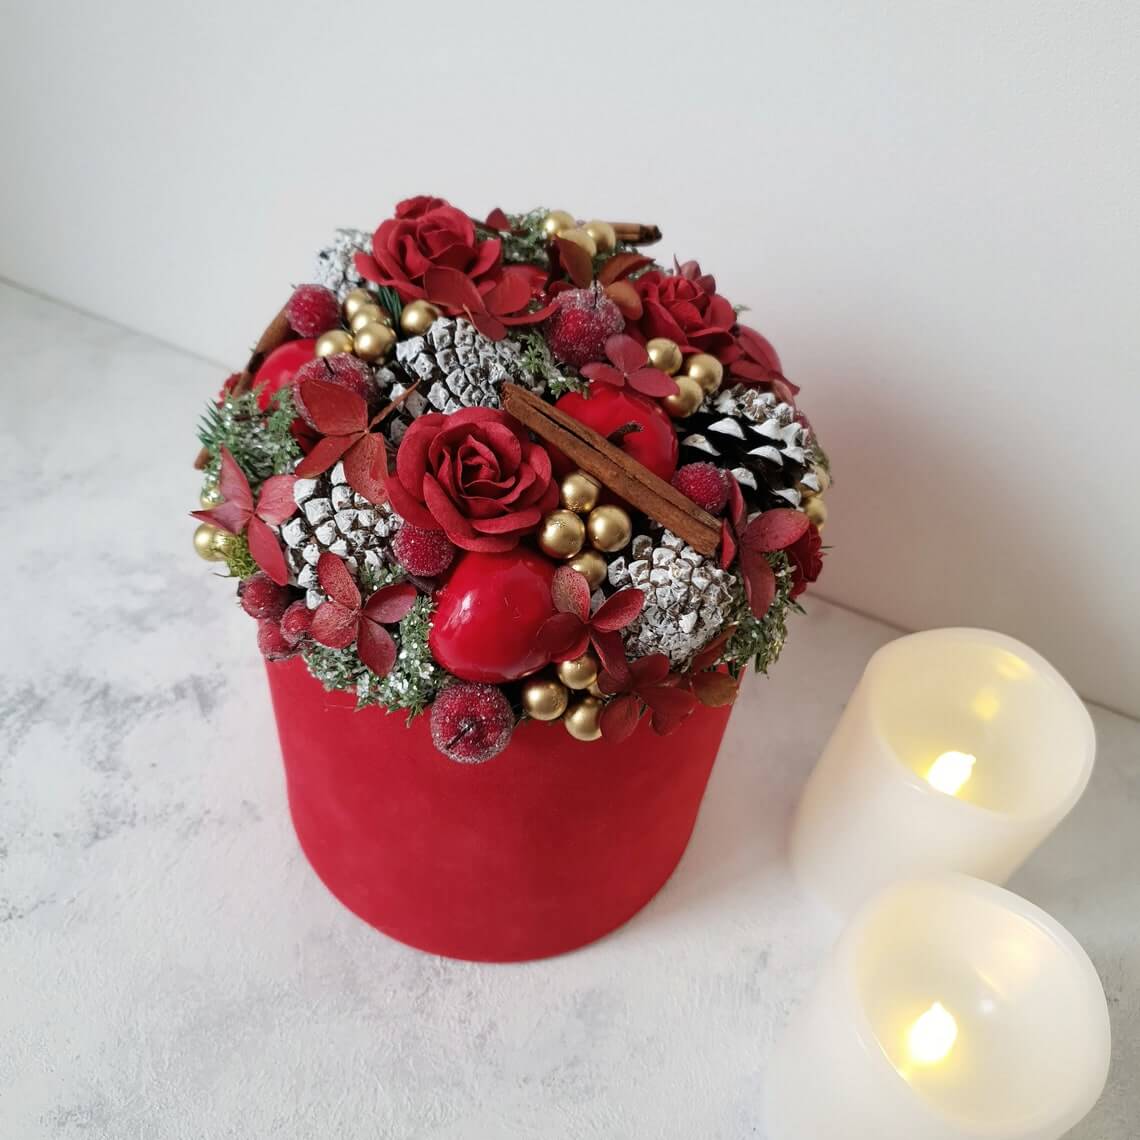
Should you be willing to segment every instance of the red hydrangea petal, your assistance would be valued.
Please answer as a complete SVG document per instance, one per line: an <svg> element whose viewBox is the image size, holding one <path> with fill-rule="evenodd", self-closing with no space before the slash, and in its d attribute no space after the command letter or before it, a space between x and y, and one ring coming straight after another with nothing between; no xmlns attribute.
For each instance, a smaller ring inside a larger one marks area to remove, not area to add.
<svg viewBox="0 0 1140 1140"><path fill-rule="evenodd" d="M239 505L226 502L221 504L217 507L206 510L199 510L191 512L192 516L200 521L217 526L231 534L238 535L244 531L251 516L249 512Z"/></svg>
<svg viewBox="0 0 1140 1140"><path fill-rule="evenodd" d="M397 583L380 588L365 603L362 612L364 617L379 624L393 624L400 621L412 608L418 595L416 588L409 583Z"/></svg>
<svg viewBox="0 0 1140 1140"><path fill-rule="evenodd" d="M774 600L777 588L774 573L763 553L741 549L740 567L751 612L758 618L763 618Z"/></svg>
<svg viewBox="0 0 1140 1140"><path fill-rule="evenodd" d="M604 668L623 688L628 687L631 677L628 661L625 656L623 643L619 633L600 630L595 627L590 627L589 636Z"/></svg>
<svg viewBox="0 0 1140 1140"><path fill-rule="evenodd" d="M659 369L651 368L641 368L628 375L630 387L643 394L655 398L664 397L677 394L679 388L675 379Z"/></svg>
<svg viewBox="0 0 1140 1140"><path fill-rule="evenodd" d="M261 519L255 516L250 518L247 529L247 538L251 555L260 568L278 585L285 585L289 579L289 571L277 537Z"/></svg>
<svg viewBox="0 0 1140 1140"><path fill-rule="evenodd" d="M321 554L317 564L317 574L320 585L326 594L340 605L353 611L360 610L361 598L358 587L341 558L328 551Z"/></svg>
<svg viewBox="0 0 1140 1140"><path fill-rule="evenodd" d="M266 479L262 486L255 511L256 515L268 523L275 525L279 525L294 514L298 510L293 491L296 478L291 475L277 475Z"/></svg>
<svg viewBox="0 0 1140 1140"><path fill-rule="evenodd" d="M294 471L298 477L312 478L330 469L354 443L355 437L351 436L331 436L320 439L311 450L300 462Z"/></svg>
<svg viewBox="0 0 1140 1140"><path fill-rule="evenodd" d="M629 587L614 594L604 602L591 619L591 625L596 629L608 632L616 631L624 628L638 616L645 603L645 594L637 587Z"/></svg>
<svg viewBox="0 0 1140 1140"><path fill-rule="evenodd" d="M382 437L375 433L366 433L344 454L344 468L346 481L350 487L374 504L386 502L385 478L387 467L386 451Z"/></svg>
<svg viewBox="0 0 1140 1140"><path fill-rule="evenodd" d="M393 638L383 626L364 618L359 623L356 638L358 655L363 663L374 673L381 677L387 676L397 659L397 649Z"/></svg>
<svg viewBox="0 0 1140 1140"><path fill-rule="evenodd" d="M650 686L638 692L652 712L651 725L655 732L661 735L666 735L676 729L695 707L696 699L692 693L686 690L670 686Z"/></svg>
<svg viewBox="0 0 1140 1140"><path fill-rule="evenodd" d="M229 451L222 447L220 455L220 467L218 481L218 489L225 503L242 510L249 514L253 511L253 497L248 479Z"/></svg>
<svg viewBox="0 0 1140 1140"><path fill-rule="evenodd" d="M323 435L344 435L364 431L368 426L368 414L366 401L354 391L329 381L317 378L303 380L300 386L300 396L314 424Z"/></svg>
<svg viewBox="0 0 1140 1140"><path fill-rule="evenodd" d="M695 696L703 704L709 707L722 707L734 703L738 694L738 685L735 679L727 672L712 671L699 673L693 678L692 685Z"/></svg>
<svg viewBox="0 0 1140 1140"><path fill-rule="evenodd" d="M649 359L646 348L627 334L616 334L607 338L604 346L606 355L615 367L625 373L631 373L646 365Z"/></svg>
<svg viewBox="0 0 1140 1140"><path fill-rule="evenodd" d="M636 729L640 716L640 707L636 698L628 694L608 703L601 714L600 725L602 736L608 741L619 743L629 738Z"/></svg>
<svg viewBox="0 0 1140 1140"><path fill-rule="evenodd" d="M762 552L772 552L786 549L802 537L811 524L804 513L788 508L776 508L763 513L749 523L741 538L741 547Z"/></svg>
<svg viewBox="0 0 1140 1140"><path fill-rule="evenodd" d="M552 599L558 612L574 614L581 621L585 622L589 616L590 594L589 584L585 576L569 566L562 566L555 572L552 582Z"/></svg>
<svg viewBox="0 0 1140 1140"><path fill-rule="evenodd" d="M321 604L314 614L310 630L311 637L320 644L330 648L347 648L356 638L359 614L356 610L347 608L334 601L328 601Z"/></svg>
<svg viewBox="0 0 1140 1140"><path fill-rule="evenodd" d="M574 613L558 613L547 619L539 630L537 637L538 645L551 660L558 661L573 659L581 656L587 649L589 642L589 630Z"/></svg>

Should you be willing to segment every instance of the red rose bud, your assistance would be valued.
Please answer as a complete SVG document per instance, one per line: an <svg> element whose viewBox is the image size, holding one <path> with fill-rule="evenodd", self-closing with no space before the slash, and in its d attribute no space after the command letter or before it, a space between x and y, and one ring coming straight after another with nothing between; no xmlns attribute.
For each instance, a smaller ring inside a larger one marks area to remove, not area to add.
<svg viewBox="0 0 1140 1140"><path fill-rule="evenodd" d="M259 620L268 619L275 621L281 617L289 604L290 594L287 588L276 583L264 572L259 572L241 582L238 587L238 597L243 610L252 617Z"/></svg>
<svg viewBox="0 0 1140 1140"><path fill-rule="evenodd" d="M286 317L292 329L303 337L316 337L340 324L340 309L335 293L321 285L307 284L296 287L286 306Z"/></svg>
<svg viewBox="0 0 1140 1140"><path fill-rule="evenodd" d="M444 572L453 562L457 549L442 530L428 530L405 522L391 544L398 563L411 574L422 577L435 577Z"/></svg>
<svg viewBox="0 0 1140 1140"><path fill-rule="evenodd" d="M720 515L726 507L729 489L726 473L712 464L705 462L698 462L683 466L677 471L672 480L672 485L697 505L712 515Z"/></svg>
<svg viewBox="0 0 1140 1140"><path fill-rule="evenodd" d="M461 682L449 686L440 692L431 707L431 732L436 748L452 761L471 764L484 762L499 754L507 746L514 727L514 717L509 701L495 685Z"/></svg>

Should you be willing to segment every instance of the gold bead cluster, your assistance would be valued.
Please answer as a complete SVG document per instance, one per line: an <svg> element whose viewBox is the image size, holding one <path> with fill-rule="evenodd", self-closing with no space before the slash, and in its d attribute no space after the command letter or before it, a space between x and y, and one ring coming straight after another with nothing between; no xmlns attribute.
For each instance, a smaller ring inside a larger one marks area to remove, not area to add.
<svg viewBox="0 0 1140 1140"><path fill-rule="evenodd" d="M315 356L322 357L349 352L369 363L382 360L390 353L397 339L391 316L367 289L357 288L347 294L342 305L343 320L348 327L329 330L316 339ZM400 316L400 328L406 335L422 335L439 315L439 310L426 301L416 300L404 307Z"/></svg>
<svg viewBox="0 0 1140 1140"><path fill-rule="evenodd" d="M623 508L610 504L598 505L601 487L595 478L583 471L573 471L560 484L560 508L547 515L543 521L538 538L540 548L551 557L567 560L568 565L585 577L592 593L606 577L607 564L604 555L623 549L632 538L632 520ZM584 742L601 738L600 715L604 706L603 695L597 684L600 667L596 657L588 650L581 657L556 664L553 676L545 675L530 678L522 685L523 710L533 719L547 721L561 720L569 735ZM571 694L580 694L572 703Z"/></svg>
<svg viewBox="0 0 1140 1140"><path fill-rule="evenodd" d="M615 249L617 242L616 232L611 224L600 220L593 220L579 226L573 216L563 210L555 210L547 214L542 223L542 230L547 239L551 240L556 237L570 241L579 246L592 258L600 254L612 253Z"/></svg>
<svg viewBox="0 0 1140 1140"><path fill-rule="evenodd" d="M210 562L225 562L233 535L212 524L203 522L198 525L193 536L194 551L203 559ZM203 509L211 509L221 504L223 498L215 485L208 485L200 494L200 504Z"/></svg>
<svg viewBox="0 0 1140 1140"><path fill-rule="evenodd" d="M675 378L679 391L661 401L667 412L675 419L685 419L696 410L705 398L717 392L723 380L723 367L718 359L709 354L699 353L684 358L678 345L669 338L653 338L645 345L652 366Z"/></svg>
<svg viewBox="0 0 1140 1140"><path fill-rule="evenodd" d="M561 508L545 515L538 536L538 545L550 557L569 560L572 566L586 577L592 591L597 588L605 574L605 561L601 554L615 552L625 547L632 538L632 522L628 513L618 505L597 505L601 489L597 480L583 471L575 471L565 477L560 486ZM593 549L583 549L587 541Z"/></svg>

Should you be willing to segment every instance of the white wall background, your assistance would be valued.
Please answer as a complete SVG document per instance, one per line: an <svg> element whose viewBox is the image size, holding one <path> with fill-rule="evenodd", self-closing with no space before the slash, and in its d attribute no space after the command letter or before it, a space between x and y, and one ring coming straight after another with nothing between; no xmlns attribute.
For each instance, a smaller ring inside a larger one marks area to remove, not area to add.
<svg viewBox="0 0 1140 1140"><path fill-rule="evenodd" d="M99 3L8 3L0 49L0 275L220 361L236 363L336 224L375 225L407 193L441 193L472 211L543 204L583 215L657 221L667 234L659 252L697 258L777 345L837 466L825 595L908 628L958 623L992 625L1028 640L1065 670L1085 696L1140 714L1140 513L1135 486L1140 397L1140 84L1136 70L1140 9L1130 0L804 3L324 3L277 0L200 0L191 6L127 0ZM164 376L139 401L161 394Z"/></svg>

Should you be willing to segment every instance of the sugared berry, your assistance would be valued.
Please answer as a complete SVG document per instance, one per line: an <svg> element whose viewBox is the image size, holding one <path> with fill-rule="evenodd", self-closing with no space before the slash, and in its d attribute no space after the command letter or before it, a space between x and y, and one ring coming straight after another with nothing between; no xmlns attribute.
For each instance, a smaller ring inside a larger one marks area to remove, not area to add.
<svg viewBox="0 0 1140 1140"><path fill-rule="evenodd" d="M551 351L556 358L574 367L605 359L604 347L607 339L624 329L625 321L617 305L598 287L568 290L558 294L558 309L549 319L546 326L546 337Z"/></svg>
<svg viewBox="0 0 1140 1140"><path fill-rule="evenodd" d="M296 647L308 637L312 624L313 614L304 601L300 600L292 603L284 612L280 620L281 633L288 644Z"/></svg>
<svg viewBox="0 0 1140 1140"><path fill-rule="evenodd" d="M443 530L432 530L405 523L398 532L392 544L393 552L401 566L411 574L424 577L434 577L444 572L452 563L457 549Z"/></svg>
<svg viewBox="0 0 1140 1140"><path fill-rule="evenodd" d="M490 684L459 682L447 687L438 694L431 708L431 730L434 743L438 750L453 761L470 764L482 763L499 754L507 746L514 727L514 716L509 702L500 689Z"/></svg>
<svg viewBox="0 0 1140 1140"><path fill-rule="evenodd" d="M292 329L303 337L315 337L337 326L340 320L340 308L335 294L323 286L312 284L304 284L295 289L286 306L286 317Z"/></svg>
<svg viewBox="0 0 1140 1140"><path fill-rule="evenodd" d="M710 463L698 462L682 466L673 476L672 485L697 505L711 514L718 515L723 511L727 502L729 488L728 479L725 472Z"/></svg>
<svg viewBox="0 0 1140 1140"><path fill-rule="evenodd" d="M297 647L290 644L283 634L278 621L271 619L264 619L259 622L258 629L258 647L265 659L272 661L278 661L287 659L295 655L299 651Z"/></svg>
<svg viewBox="0 0 1140 1140"><path fill-rule="evenodd" d="M247 614L259 620L266 619L279 620L289 603L290 594L287 588L276 583L264 572L258 572L239 584L237 593L241 605Z"/></svg>

